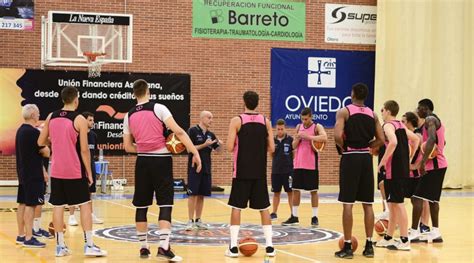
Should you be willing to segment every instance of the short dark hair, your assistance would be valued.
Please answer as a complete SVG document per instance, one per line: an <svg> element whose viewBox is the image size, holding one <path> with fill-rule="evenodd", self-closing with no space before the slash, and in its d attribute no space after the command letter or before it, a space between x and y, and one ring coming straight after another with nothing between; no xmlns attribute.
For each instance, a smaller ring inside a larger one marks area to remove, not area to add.
<svg viewBox="0 0 474 263"><path fill-rule="evenodd" d="M74 87L66 87L62 89L61 94L61 98L64 104L69 104L73 102L78 96L78 89Z"/></svg>
<svg viewBox="0 0 474 263"><path fill-rule="evenodd" d="M139 79L135 81L133 85L133 93L137 98L139 97L143 97L146 93L148 89L148 84L145 80L141 79Z"/></svg>
<svg viewBox="0 0 474 263"><path fill-rule="evenodd" d="M396 117L399 111L399 106L397 102L393 100L389 100L384 103L384 109L390 111L391 115Z"/></svg>
<svg viewBox="0 0 474 263"><path fill-rule="evenodd" d="M82 113L83 117L87 119L89 117L94 117L94 114L90 112L86 111Z"/></svg>
<svg viewBox="0 0 474 263"><path fill-rule="evenodd" d="M364 100L367 98L368 94L368 87L366 84L362 83L357 83L352 86L352 91L354 95L354 97L358 100Z"/></svg>
<svg viewBox="0 0 474 263"><path fill-rule="evenodd" d="M434 111L434 105L432 101L430 99L426 98L421 100L418 103L418 105L427 107L430 111Z"/></svg>
<svg viewBox="0 0 474 263"><path fill-rule="evenodd" d="M301 113L301 116L312 116L312 112L310 108L306 107L301 111L300 115Z"/></svg>
<svg viewBox="0 0 474 263"><path fill-rule="evenodd" d="M243 99L247 108L250 110L254 110L258 105L259 99L259 95L254 91L246 91L243 95Z"/></svg>
<svg viewBox="0 0 474 263"><path fill-rule="evenodd" d="M286 124L284 120L285 119L278 119L276 123L278 125L285 125Z"/></svg>
<svg viewBox="0 0 474 263"><path fill-rule="evenodd" d="M414 128L418 127L418 123L419 119L417 115L415 113L411 112L407 112L403 115L406 119L407 123L410 123Z"/></svg>

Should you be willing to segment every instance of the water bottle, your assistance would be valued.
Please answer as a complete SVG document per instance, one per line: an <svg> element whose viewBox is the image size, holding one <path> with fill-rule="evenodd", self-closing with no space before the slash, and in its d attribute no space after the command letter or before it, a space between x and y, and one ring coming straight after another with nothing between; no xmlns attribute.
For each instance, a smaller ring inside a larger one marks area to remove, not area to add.
<svg viewBox="0 0 474 263"><path fill-rule="evenodd" d="M103 149L99 149L99 161L103 161L104 159L103 153Z"/></svg>
<svg viewBox="0 0 474 263"><path fill-rule="evenodd" d="M289 181L289 188L292 188L292 176L289 176L288 183Z"/></svg>

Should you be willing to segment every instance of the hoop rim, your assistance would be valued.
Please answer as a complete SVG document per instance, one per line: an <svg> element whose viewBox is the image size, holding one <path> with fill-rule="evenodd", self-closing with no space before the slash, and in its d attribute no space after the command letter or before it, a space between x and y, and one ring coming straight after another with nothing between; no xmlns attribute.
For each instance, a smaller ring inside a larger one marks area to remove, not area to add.
<svg viewBox="0 0 474 263"><path fill-rule="evenodd" d="M83 55L87 60L90 64L91 63L95 62L98 57L102 57L106 55L106 53L104 52L97 52L89 51L85 51L84 50Z"/></svg>

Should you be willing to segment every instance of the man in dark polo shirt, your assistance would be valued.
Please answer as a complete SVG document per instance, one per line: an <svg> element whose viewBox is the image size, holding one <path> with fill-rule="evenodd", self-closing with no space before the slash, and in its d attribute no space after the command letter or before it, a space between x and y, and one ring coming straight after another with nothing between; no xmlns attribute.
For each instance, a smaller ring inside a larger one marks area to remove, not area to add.
<svg viewBox="0 0 474 263"><path fill-rule="evenodd" d="M22 114L24 122L17 131L15 140L16 156L16 166L19 184L17 197L18 209L17 213L18 231L19 233L16 240L16 244L23 244L23 246L33 248L43 248L46 244L37 240L33 235L33 225L36 206L44 205L45 181L47 174L43 166L43 157L49 156L49 147L40 147L37 142L40 132L36 127L38 123L40 114L37 106L33 104L28 104L22 107Z"/></svg>
<svg viewBox="0 0 474 263"><path fill-rule="evenodd" d="M188 202L188 210L189 220L185 230L190 231L194 229L203 230L207 229L201 220L203 206L204 196L210 196L212 183L211 176L211 152L214 150L220 150L220 146L222 143L209 129L212 123L213 114L207 110L200 113L200 123L188 130L188 134L191 140L198 150L202 161L202 170L198 173L196 172L196 168L192 166L192 154L189 155L188 168L188 193L189 197Z"/></svg>
<svg viewBox="0 0 474 263"><path fill-rule="evenodd" d="M292 202L292 190L289 182L293 169L293 147L292 149L293 138L286 133L285 122L283 119L278 119L276 125L276 135L274 139L275 145L275 151L273 155L272 166L272 173L271 177L273 197L273 210L270 216L272 220L277 220L277 212L280 201L280 195L282 187L287 194L288 198L288 203L290 207L290 212L291 214Z"/></svg>

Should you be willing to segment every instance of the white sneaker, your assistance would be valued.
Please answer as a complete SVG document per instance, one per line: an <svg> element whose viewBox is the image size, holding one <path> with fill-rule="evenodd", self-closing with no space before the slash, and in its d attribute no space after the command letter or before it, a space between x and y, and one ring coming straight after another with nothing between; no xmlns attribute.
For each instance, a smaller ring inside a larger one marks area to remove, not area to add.
<svg viewBox="0 0 474 263"><path fill-rule="evenodd" d="M393 238L389 240L385 240L385 238L383 238L375 243L375 247L383 248L387 248L389 246L396 245L397 241L396 242Z"/></svg>
<svg viewBox="0 0 474 263"><path fill-rule="evenodd" d="M414 243L422 241L420 239L421 235L418 229L414 229L410 228L409 231L409 233L408 238L410 242L414 242Z"/></svg>
<svg viewBox="0 0 474 263"><path fill-rule="evenodd" d="M196 219L195 226L196 228L200 230L206 230L208 229L206 225L199 219L197 221Z"/></svg>
<svg viewBox="0 0 474 263"><path fill-rule="evenodd" d="M78 226L78 223L74 215L70 215L68 221L68 225L71 226Z"/></svg>
<svg viewBox="0 0 474 263"><path fill-rule="evenodd" d="M397 241L396 244L387 246L387 249L391 250L395 250L410 251L411 247L410 245L410 241L408 241L404 243L401 241Z"/></svg>
<svg viewBox="0 0 474 263"><path fill-rule="evenodd" d="M96 215L92 213L92 218L93 224L103 224L104 222L104 221L96 217Z"/></svg>
<svg viewBox="0 0 474 263"><path fill-rule="evenodd" d="M225 252L225 256L233 258L237 258L239 254L238 253L238 249L237 247L233 247L233 248L228 247Z"/></svg>
<svg viewBox="0 0 474 263"><path fill-rule="evenodd" d="M389 210L385 210L385 211L381 213L376 216L375 217L375 221L382 220L389 220L389 216L390 214Z"/></svg>
<svg viewBox="0 0 474 263"><path fill-rule="evenodd" d="M67 246L62 247L60 246L56 246L56 251L55 256L58 257L62 257L66 256L71 255L71 251L69 250Z"/></svg>
<svg viewBox="0 0 474 263"><path fill-rule="evenodd" d="M194 224L193 220L189 220L187 224L186 223L185 231L191 231L195 228L195 224Z"/></svg>
<svg viewBox="0 0 474 263"><path fill-rule="evenodd" d="M432 229L431 231L420 236L419 240L420 242L437 243L442 243L443 241L442 237L439 230L437 229Z"/></svg>
<svg viewBox="0 0 474 263"><path fill-rule="evenodd" d="M102 250L97 246L96 245L90 246L85 245L84 248L84 252L85 256L94 256L96 257L107 256L107 251L103 250Z"/></svg>

